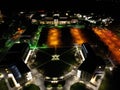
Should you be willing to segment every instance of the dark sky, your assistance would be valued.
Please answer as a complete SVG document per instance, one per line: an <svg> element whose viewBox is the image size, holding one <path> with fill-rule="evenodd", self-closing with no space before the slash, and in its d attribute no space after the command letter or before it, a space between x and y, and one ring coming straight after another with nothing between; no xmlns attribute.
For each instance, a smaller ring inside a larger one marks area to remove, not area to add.
<svg viewBox="0 0 120 90"><path fill-rule="evenodd" d="M63 8L68 7L75 8L73 7L78 7L78 6L91 4L96 1L94 0L0 0L1 4L0 2L1 6L5 7L9 7L12 8L13 7L20 8L24 7L25 8L32 8L30 7L34 8L39 7L41 8L42 7L46 8L47 6L48 8L55 7L53 8L58 7L62 7L60 8L64 7Z"/></svg>
<svg viewBox="0 0 120 90"><path fill-rule="evenodd" d="M25 10L31 10L46 9L51 9L55 10L60 9L64 10L68 9L72 10L76 9L78 10L82 10L86 12L87 10L87 12L93 10L91 11L102 12L108 13L106 12L113 13L118 13L116 12L120 11L120 0L0 0L0 8L5 10L8 11Z"/></svg>
<svg viewBox="0 0 120 90"><path fill-rule="evenodd" d="M84 6L88 7L89 6L95 5L96 3L103 2L108 2L109 5L109 2L115 2L120 0L0 0L0 6L2 7L4 7L8 8L6 7L13 8L11 7L22 8L33 8L40 7L40 8L42 7L47 8L45 7L51 8L52 7L56 8L54 7L62 7L60 8L64 7L63 8L67 7L71 7L71 8Z"/></svg>
<svg viewBox="0 0 120 90"><path fill-rule="evenodd" d="M78 7L83 8L88 8L88 5L91 6L89 5L94 3L92 2L96 0L90 0L92 1L88 0L0 0L0 8L2 8L6 10L19 10L32 9L30 10L35 9L71 9L80 8Z"/></svg>

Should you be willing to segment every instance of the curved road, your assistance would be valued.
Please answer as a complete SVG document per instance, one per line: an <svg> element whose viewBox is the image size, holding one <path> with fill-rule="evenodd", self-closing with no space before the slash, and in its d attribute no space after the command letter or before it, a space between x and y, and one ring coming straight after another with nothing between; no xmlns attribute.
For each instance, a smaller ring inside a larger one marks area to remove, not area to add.
<svg viewBox="0 0 120 90"><path fill-rule="evenodd" d="M120 64L120 57L119 59L120 55L120 38L111 31L105 28L100 28L97 27L93 28L93 30L100 38L108 47L110 52L111 52L112 57L114 61L112 61L118 64Z"/></svg>

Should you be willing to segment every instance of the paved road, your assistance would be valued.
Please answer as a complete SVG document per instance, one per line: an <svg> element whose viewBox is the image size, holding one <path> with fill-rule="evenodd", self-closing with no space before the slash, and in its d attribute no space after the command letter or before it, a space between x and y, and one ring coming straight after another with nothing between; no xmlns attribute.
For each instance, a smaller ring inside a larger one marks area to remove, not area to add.
<svg viewBox="0 0 120 90"><path fill-rule="evenodd" d="M96 34L97 35L98 35L103 42L107 45L110 52L111 52L111 57L112 55L113 62L120 64L120 57L119 59L120 53L120 38L111 31L105 28L101 28L95 27L97 28L93 28L93 30Z"/></svg>
<svg viewBox="0 0 120 90"><path fill-rule="evenodd" d="M37 70L38 69L33 69L31 70L33 77L33 83L38 86L39 86L41 90L45 90L44 81L43 77L42 76Z"/></svg>

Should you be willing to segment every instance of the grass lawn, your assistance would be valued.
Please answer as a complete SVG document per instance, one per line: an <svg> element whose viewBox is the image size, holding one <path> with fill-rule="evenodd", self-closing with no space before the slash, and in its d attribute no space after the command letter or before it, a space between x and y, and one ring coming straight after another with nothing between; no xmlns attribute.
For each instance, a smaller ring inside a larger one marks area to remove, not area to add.
<svg viewBox="0 0 120 90"><path fill-rule="evenodd" d="M0 81L0 90L9 90L6 83L4 78L3 77Z"/></svg>

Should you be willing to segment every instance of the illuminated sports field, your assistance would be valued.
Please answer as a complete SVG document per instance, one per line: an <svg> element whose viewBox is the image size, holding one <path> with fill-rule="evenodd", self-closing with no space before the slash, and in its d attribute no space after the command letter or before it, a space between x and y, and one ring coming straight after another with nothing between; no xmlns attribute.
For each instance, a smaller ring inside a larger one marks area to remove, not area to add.
<svg viewBox="0 0 120 90"><path fill-rule="evenodd" d="M56 27L44 27L40 33L40 37L38 41L38 45L37 45L39 49L36 56L37 56L36 61L35 67L37 67L39 71L43 73L43 75L51 77L59 77L69 72L73 69L75 65L78 65L80 61L77 61L77 57L80 57L80 55L75 55L77 54L76 49L74 45L80 45L85 42L87 42L86 38L85 37L80 28L68 27L64 27L60 28Z"/></svg>
<svg viewBox="0 0 120 90"><path fill-rule="evenodd" d="M87 42L87 40L84 35L81 29L80 28L66 27L68 28L62 27L64 28L43 28L43 29L40 34L40 37L38 43L38 47L41 47L45 45L48 47L52 47L50 48L54 47L52 48L59 47L65 47L63 46L68 47L73 46L75 44L81 45L82 43Z"/></svg>

